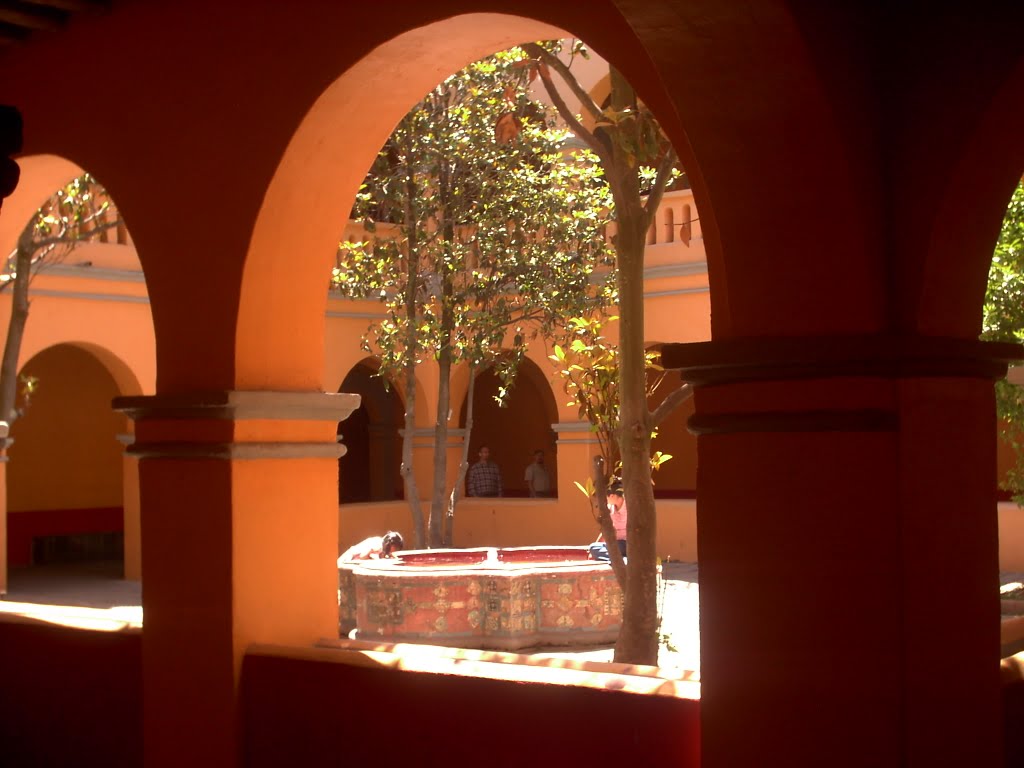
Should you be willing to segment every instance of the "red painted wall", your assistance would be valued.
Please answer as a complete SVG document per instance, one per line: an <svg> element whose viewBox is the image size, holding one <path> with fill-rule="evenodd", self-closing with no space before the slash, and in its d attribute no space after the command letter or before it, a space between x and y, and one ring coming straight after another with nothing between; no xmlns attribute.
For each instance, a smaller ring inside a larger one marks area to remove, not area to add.
<svg viewBox="0 0 1024 768"><path fill-rule="evenodd" d="M58 510L39 510L8 515L7 544L8 566L23 566L32 564L32 541L34 537L68 534L120 532L124 530L124 512L122 507L105 507L105 508Z"/></svg>
<svg viewBox="0 0 1024 768"><path fill-rule="evenodd" d="M248 768L277 768L290 765L364 764L443 765L449 768L604 765L640 766L655 765L690 768L699 766L699 702L690 700L595 689L399 671L251 653L244 660L242 675L244 763Z"/></svg>
<svg viewBox="0 0 1024 768"><path fill-rule="evenodd" d="M46 623L0 618L0 669L0 762L1 766L43 768L63 766L125 768L142 765L141 671L141 634L135 631L99 632L51 625Z"/></svg>

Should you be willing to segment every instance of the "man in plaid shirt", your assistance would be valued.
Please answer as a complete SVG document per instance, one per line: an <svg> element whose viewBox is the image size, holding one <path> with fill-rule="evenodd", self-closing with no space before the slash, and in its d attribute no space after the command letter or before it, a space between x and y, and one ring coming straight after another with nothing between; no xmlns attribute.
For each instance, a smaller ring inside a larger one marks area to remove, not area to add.
<svg viewBox="0 0 1024 768"><path fill-rule="evenodd" d="M502 496L502 481L500 469L497 464L489 460L490 452L488 446L481 446L478 453L479 461L469 467L466 482L467 496L476 497L489 497Z"/></svg>

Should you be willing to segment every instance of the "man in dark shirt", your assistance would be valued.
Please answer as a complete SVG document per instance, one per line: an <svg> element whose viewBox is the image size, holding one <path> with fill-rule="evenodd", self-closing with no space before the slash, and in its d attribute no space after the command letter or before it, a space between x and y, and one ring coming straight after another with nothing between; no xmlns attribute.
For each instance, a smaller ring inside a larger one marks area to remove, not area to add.
<svg viewBox="0 0 1024 768"><path fill-rule="evenodd" d="M489 460L490 454L489 447L482 445L478 452L479 461L471 466L468 471L466 481L467 496L475 497L491 497L502 496L502 481L500 469L497 464Z"/></svg>

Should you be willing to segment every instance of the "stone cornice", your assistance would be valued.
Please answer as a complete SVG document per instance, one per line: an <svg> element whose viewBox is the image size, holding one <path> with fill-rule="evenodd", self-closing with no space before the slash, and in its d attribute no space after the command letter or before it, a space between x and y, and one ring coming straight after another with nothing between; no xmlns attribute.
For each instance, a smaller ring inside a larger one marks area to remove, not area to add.
<svg viewBox="0 0 1024 768"><path fill-rule="evenodd" d="M563 422L552 424L551 429L557 433L592 432L590 422L582 421L576 421L574 422Z"/></svg>
<svg viewBox="0 0 1024 768"><path fill-rule="evenodd" d="M709 293L711 289L707 285L703 286L657 291L645 291L644 296L645 299L694 294L701 293Z"/></svg>
<svg viewBox="0 0 1024 768"><path fill-rule="evenodd" d="M696 435L704 435L761 432L887 432L897 430L898 420L895 412L881 409L817 409L797 412L756 412L713 414L693 414L687 421L687 430Z"/></svg>
<svg viewBox="0 0 1024 768"><path fill-rule="evenodd" d="M426 439L433 440L435 436L435 429L432 427L422 427L413 429L412 436L415 439ZM465 438L466 432L465 428L448 428L447 432L448 438ZM407 430L403 429L398 430L400 436L404 437Z"/></svg>
<svg viewBox="0 0 1024 768"><path fill-rule="evenodd" d="M113 408L138 421L144 419L177 420L203 419L208 420L241 420L274 419L342 422L360 405L360 395L346 393L287 392L230 390L217 392L164 395L118 397L113 400Z"/></svg>
<svg viewBox="0 0 1024 768"><path fill-rule="evenodd" d="M144 274L141 269L137 270L66 264L54 264L43 267L39 274L84 279L120 282L130 282L145 283Z"/></svg>
<svg viewBox="0 0 1024 768"><path fill-rule="evenodd" d="M644 269L644 280L694 275L707 274L708 270L706 261L696 261L654 266Z"/></svg>
<svg viewBox="0 0 1024 768"><path fill-rule="evenodd" d="M662 363L665 368L681 370L682 378L696 386L710 386L730 383L849 376L887 378L928 377L1003 378L1010 361L1024 358L1024 350L1020 345L951 338L874 334L843 336L746 338L683 344L665 344L662 349Z"/></svg>
<svg viewBox="0 0 1024 768"><path fill-rule="evenodd" d="M139 458L244 460L322 458L337 459L346 453L345 445L338 443L296 442L192 443L175 443L154 443L134 444L126 448L125 454Z"/></svg>
<svg viewBox="0 0 1024 768"><path fill-rule="evenodd" d="M140 295L105 293L88 292L40 288L32 288L32 297L65 298L69 299L95 301L106 301L128 303L150 304L148 295Z"/></svg>

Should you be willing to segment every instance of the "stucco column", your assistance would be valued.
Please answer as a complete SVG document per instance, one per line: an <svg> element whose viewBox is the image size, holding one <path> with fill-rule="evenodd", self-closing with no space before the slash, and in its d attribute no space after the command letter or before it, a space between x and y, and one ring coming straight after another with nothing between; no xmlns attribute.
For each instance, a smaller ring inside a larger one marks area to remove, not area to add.
<svg viewBox="0 0 1024 768"><path fill-rule="evenodd" d="M577 481L585 485L587 480L593 474L593 458L600 454L600 445L588 422L560 422L551 426L557 435L557 491L559 500L564 501L583 497L575 485Z"/></svg>
<svg viewBox="0 0 1024 768"><path fill-rule="evenodd" d="M336 427L359 403L358 395L231 391L193 395L117 398L114 406L135 420L135 443L127 450L139 463L143 594L145 621L143 640L144 753L146 766L239 765L237 688L244 651L253 642L305 645L336 635L337 459L344 449L336 443Z"/></svg>
<svg viewBox="0 0 1024 768"><path fill-rule="evenodd" d="M434 427L415 429L413 435L413 454L414 472L421 499L430 500L433 483L434 456L436 452ZM456 480L465 433L464 429L449 428L448 433L448 442L445 448L447 452L446 479L446 494ZM398 434L404 439L405 430L401 429ZM477 459L472 454L469 458L470 464Z"/></svg>
<svg viewBox="0 0 1024 768"><path fill-rule="evenodd" d="M7 500L6 473L8 459L7 450L13 441L9 436L9 423L0 420L0 595L6 594L8 587Z"/></svg>
<svg viewBox="0 0 1024 768"><path fill-rule="evenodd" d="M867 336L855 337L753 340L673 346L664 359L695 385L695 413L689 427L698 434L698 549L701 593L702 765L708 768L742 765L831 766L999 766L1001 723L998 671L999 627L993 379L1003 374L1015 347L949 339Z"/></svg>
<svg viewBox="0 0 1024 768"><path fill-rule="evenodd" d="M141 560L141 525L138 472L138 458L127 450L134 443L134 435L130 433L118 434L117 439L126 449L122 457L122 498L124 539L123 544L124 570L124 579L137 581L142 579Z"/></svg>
<svg viewBox="0 0 1024 768"><path fill-rule="evenodd" d="M370 424L368 429L369 437L368 449L370 470L370 475L367 479L369 484L371 501L394 500L396 487L400 481L396 459L400 462L401 448L397 440L397 433L393 425Z"/></svg>

